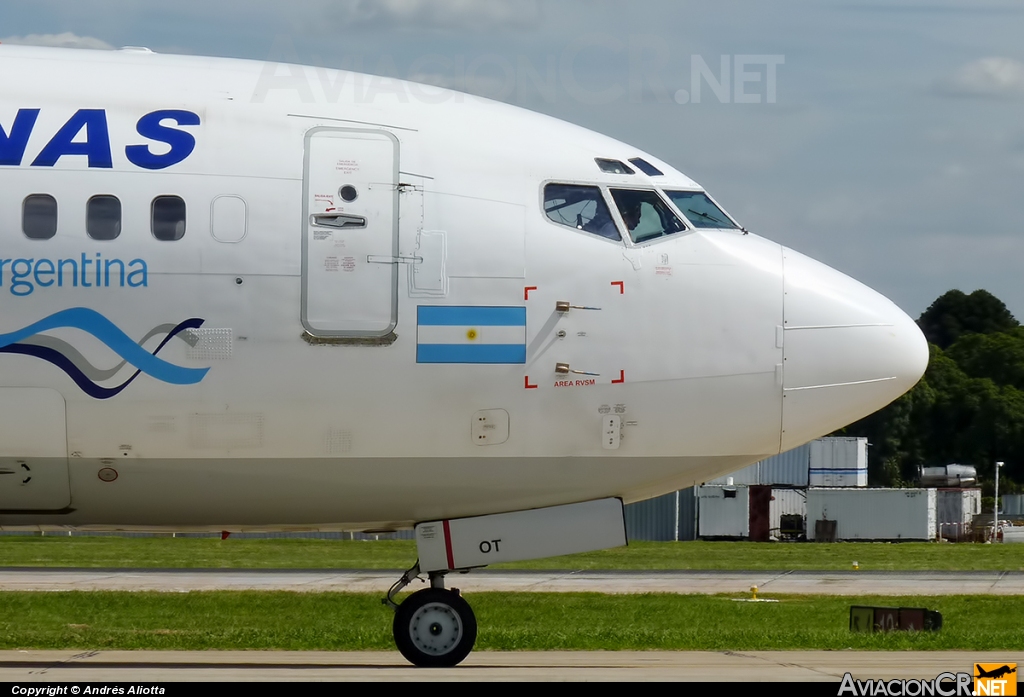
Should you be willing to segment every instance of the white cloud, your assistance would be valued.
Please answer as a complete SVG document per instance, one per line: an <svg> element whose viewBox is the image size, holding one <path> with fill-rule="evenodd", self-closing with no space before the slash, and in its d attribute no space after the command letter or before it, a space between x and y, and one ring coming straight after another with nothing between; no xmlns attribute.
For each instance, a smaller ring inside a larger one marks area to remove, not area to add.
<svg viewBox="0 0 1024 697"><path fill-rule="evenodd" d="M110 50L115 47L95 37L79 36L70 32L65 32L60 34L31 34L20 37L16 36L0 38L0 44L26 45L52 47Z"/></svg>
<svg viewBox="0 0 1024 697"><path fill-rule="evenodd" d="M540 16L539 0L342 0L333 0L324 8L332 15L346 24L371 24L376 23L421 28L522 28L536 25Z"/></svg>
<svg viewBox="0 0 1024 697"><path fill-rule="evenodd" d="M1024 63L1003 57L989 57L971 62L959 68L939 86L944 93L960 96L977 96L1004 97L1024 95Z"/></svg>

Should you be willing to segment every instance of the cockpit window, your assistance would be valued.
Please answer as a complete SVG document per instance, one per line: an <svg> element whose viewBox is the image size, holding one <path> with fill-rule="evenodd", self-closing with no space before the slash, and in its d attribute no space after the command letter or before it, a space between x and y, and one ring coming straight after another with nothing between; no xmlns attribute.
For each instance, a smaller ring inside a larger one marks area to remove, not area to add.
<svg viewBox="0 0 1024 697"><path fill-rule="evenodd" d="M599 188L591 186L548 184L544 190L544 205L545 213L549 219L556 223L592 233L610 239L621 241L621 235L613 220Z"/></svg>
<svg viewBox="0 0 1024 697"><path fill-rule="evenodd" d="M697 228L728 229L739 229L737 225L703 192L691 191L665 191L667 195L688 220Z"/></svg>
<svg viewBox="0 0 1024 697"><path fill-rule="evenodd" d="M594 158L597 164L602 172L612 174L622 174L633 175L635 172L628 166L624 163L618 160L601 158Z"/></svg>
<svg viewBox="0 0 1024 697"><path fill-rule="evenodd" d="M612 195L633 241L639 243L686 230L685 225L672 211L656 192L649 190L611 189Z"/></svg>

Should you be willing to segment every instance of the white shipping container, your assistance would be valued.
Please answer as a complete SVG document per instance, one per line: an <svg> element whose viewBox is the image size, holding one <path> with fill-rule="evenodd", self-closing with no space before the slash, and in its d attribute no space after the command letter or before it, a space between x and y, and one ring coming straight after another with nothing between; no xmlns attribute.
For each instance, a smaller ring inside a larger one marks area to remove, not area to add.
<svg viewBox="0 0 1024 697"><path fill-rule="evenodd" d="M937 513L937 537L953 541L964 541L970 536L972 517L981 512L981 490L976 488L972 489L949 489L937 489L936 499Z"/></svg>
<svg viewBox="0 0 1024 697"><path fill-rule="evenodd" d="M806 517L806 503L807 495L805 490L791 489L773 489L769 509L770 529L772 537L778 538L782 515L789 515L796 514Z"/></svg>
<svg viewBox="0 0 1024 697"><path fill-rule="evenodd" d="M1024 494L1016 494L1014 495L1004 495L1000 496L1001 502L1000 513L1010 515L1019 515L1024 514Z"/></svg>
<svg viewBox="0 0 1024 697"><path fill-rule="evenodd" d="M703 538L709 537L749 538L749 489L743 486L702 486L697 488L698 520L698 535Z"/></svg>
<svg viewBox="0 0 1024 697"><path fill-rule="evenodd" d="M1002 543L1024 543L1024 527L1015 526L1013 527L1004 527L1002 531Z"/></svg>
<svg viewBox="0 0 1024 697"><path fill-rule="evenodd" d="M808 473L810 461L810 444L808 443L788 451L784 452L760 462L760 484L772 486L801 487L805 489L808 485Z"/></svg>
<svg viewBox="0 0 1024 697"><path fill-rule="evenodd" d="M813 488L807 491L807 535L809 540L815 539L815 520L836 520L836 540L932 540L937 536L936 489L873 489Z"/></svg>
<svg viewBox="0 0 1024 697"><path fill-rule="evenodd" d="M829 438L810 442L809 483L811 487L867 487L867 438Z"/></svg>

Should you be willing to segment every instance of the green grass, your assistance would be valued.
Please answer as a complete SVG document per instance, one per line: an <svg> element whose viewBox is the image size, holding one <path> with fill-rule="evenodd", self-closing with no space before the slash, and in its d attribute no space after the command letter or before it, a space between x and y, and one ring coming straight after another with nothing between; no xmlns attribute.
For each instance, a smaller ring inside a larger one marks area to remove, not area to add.
<svg viewBox="0 0 1024 697"><path fill-rule="evenodd" d="M1024 546L1006 545L919 543L802 543L690 542L678 543L635 542L624 548L496 566L492 568L571 570L644 570L669 569L720 570L849 570L855 559L862 570L963 570L1024 571ZM408 541L358 541L287 539L131 538L105 537L11 537L0 537L0 566L123 568L206 568L405 569L416 559L415 543Z"/></svg>
<svg viewBox="0 0 1024 697"><path fill-rule="evenodd" d="M796 649L929 650L1017 650L1024 645L1024 598L981 596L843 598L823 596L779 596L781 603L761 604L731 602L726 596L637 595L480 593L467 595L479 620L478 650L743 650ZM180 594L137 592L65 592L43 593L5 592L0 597L0 649L163 649L393 650L390 610L380 604L380 594L257 592L197 592ZM853 634L848 631L848 612L851 604L922 607L941 611L945 625L940 632Z"/></svg>
<svg viewBox="0 0 1024 697"><path fill-rule="evenodd" d="M151 538L89 537L12 537L0 537L0 566L73 567L88 568L227 568L274 569L406 569L416 560L416 544L411 541L357 541L298 539L228 539L155 537Z"/></svg>
<svg viewBox="0 0 1024 697"><path fill-rule="evenodd" d="M808 570L823 571L852 570L852 561L857 561L861 570L951 570L1024 571L1024 546L1005 545L926 543L783 543L719 542L695 541L680 543L633 542L626 548L497 566L493 568L568 569L632 569L753 570Z"/></svg>

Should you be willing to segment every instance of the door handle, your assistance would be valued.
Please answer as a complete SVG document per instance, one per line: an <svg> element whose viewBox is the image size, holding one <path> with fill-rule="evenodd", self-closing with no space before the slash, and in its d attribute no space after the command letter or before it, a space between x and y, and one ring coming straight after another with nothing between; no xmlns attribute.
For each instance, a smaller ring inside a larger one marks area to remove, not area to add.
<svg viewBox="0 0 1024 697"><path fill-rule="evenodd" d="M310 216L310 224L317 227L326 227L336 229L347 229L366 228L366 217L337 213L327 213L325 214L314 214Z"/></svg>

